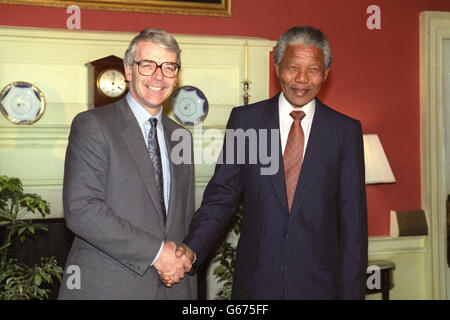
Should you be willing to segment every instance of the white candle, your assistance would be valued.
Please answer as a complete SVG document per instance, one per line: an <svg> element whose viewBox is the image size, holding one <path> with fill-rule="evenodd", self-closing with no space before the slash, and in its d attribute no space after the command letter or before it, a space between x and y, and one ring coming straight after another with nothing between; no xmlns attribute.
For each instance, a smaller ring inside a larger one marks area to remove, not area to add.
<svg viewBox="0 0 450 320"><path fill-rule="evenodd" d="M248 81L248 45L247 40L245 44L244 57L244 81Z"/></svg>

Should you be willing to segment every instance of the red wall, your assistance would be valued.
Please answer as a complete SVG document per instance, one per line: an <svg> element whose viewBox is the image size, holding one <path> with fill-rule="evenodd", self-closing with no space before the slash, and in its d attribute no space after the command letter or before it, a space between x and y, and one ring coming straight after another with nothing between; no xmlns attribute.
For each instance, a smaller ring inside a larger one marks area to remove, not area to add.
<svg viewBox="0 0 450 320"><path fill-rule="evenodd" d="M384 147L397 181L394 185L367 185L369 228L369 235L389 235L389 209L408 210L421 208L419 116L419 15L422 10L450 11L450 0L411 0L405 1L379 0L375 1L355 0L286 0L282 1L262 0L232 0L232 18L226 18L86 10L81 10L81 29L88 30L123 31L136 32L154 25L173 33L247 36L260 37L276 40L285 30L294 25L309 24L322 29L329 38L334 54L334 60L328 79L319 96L326 103L362 122L364 133L377 133ZM66 29L66 9L10 5L0 5L0 25ZM368 30L366 26L366 8L374 3L381 8L381 30ZM270 87L271 96L280 89L274 72Z"/></svg>

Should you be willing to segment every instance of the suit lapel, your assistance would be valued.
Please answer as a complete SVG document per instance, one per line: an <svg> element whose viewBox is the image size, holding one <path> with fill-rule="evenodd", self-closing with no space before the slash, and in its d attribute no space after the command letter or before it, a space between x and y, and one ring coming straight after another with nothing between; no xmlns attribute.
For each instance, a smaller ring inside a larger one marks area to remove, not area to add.
<svg viewBox="0 0 450 320"><path fill-rule="evenodd" d="M274 97L268 101L263 112L261 120L260 128L266 129L270 138L270 135L271 130L275 129L279 131L279 115L278 108L279 94ZM287 197L286 191L284 170L281 147L281 141L279 141L279 147L277 151L279 159L279 169L276 174L272 175L271 178L275 191L280 202L282 206L284 212L288 212ZM270 147L270 139L267 139L268 143L267 150L271 150ZM278 140L280 137L278 134Z"/></svg>
<svg viewBox="0 0 450 320"><path fill-rule="evenodd" d="M180 207L179 209L180 202L176 200L176 195L184 188L183 183L189 183L183 176L183 164L175 165L171 160L172 156L172 152L176 144L181 142L171 140L172 133L177 127L173 125L167 117L163 115L162 117L162 121L164 128L164 134L169 158L170 168L170 177L171 181L170 190L169 204L167 214L166 227L166 231L169 230L177 215L180 216Z"/></svg>
<svg viewBox="0 0 450 320"><path fill-rule="evenodd" d="M122 129L121 134L125 145L126 145L134 160L136 165L142 176L146 187L155 208L161 218L163 214L159 199L153 167L150 160L143 136L135 117L132 112L125 99L119 101L120 105L119 112L122 123L120 124ZM163 228L162 218L160 220L162 229Z"/></svg>
<svg viewBox="0 0 450 320"><path fill-rule="evenodd" d="M312 187L315 182L316 172L320 167L319 162L324 158L324 148L327 144L327 134L329 125L327 123L324 105L316 98L316 107L313 120L308 142L299 178L297 185L291 210L291 216L295 215L299 210L305 198L309 192L311 192Z"/></svg>

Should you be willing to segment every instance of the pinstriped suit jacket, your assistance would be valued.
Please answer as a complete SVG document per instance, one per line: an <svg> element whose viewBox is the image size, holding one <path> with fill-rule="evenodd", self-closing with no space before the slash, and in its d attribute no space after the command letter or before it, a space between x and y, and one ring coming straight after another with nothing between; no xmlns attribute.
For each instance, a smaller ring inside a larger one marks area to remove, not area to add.
<svg viewBox="0 0 450 320"><path fill-rule="evenodd" d="M233 299L360 299L364 298L367 261L367 249L368 243L363 146L360 122L337 112L317 100L315 114L291 212L288 212L281 147L276 151L279 161L279 170L273 175L260 175L263 166L259 160L257 164L218 164L213 177L205 190L202 205L194 216L189 235L185 241L197 254L199 261L207 255L214 238L227 223L228 219L235 211L239 197L243 195L245 211L237 252L232 295ZM279 129L278 96L252 105L232 109L227 129ZM244 149L248 160L249 146L247 142ZM223 159L227 159L225 147ZM270 146L270 135L268 135L268 146Z"/></svg>
<svg viewBox="0 0 450 320"><path fill-rule="evenodd" d="M191 164L175 164L170 161L171 179L171 191L166 226L162 220L162 212L151 162L144 139L138 124L125 98L105 107L83 112L76 116L72 123L65 163L63 196L64 210L67 225L76 235L65 267L75 265L80 268L81 282L81 289L71 289L66 284L71 274L65 273L59 292L59 299L155 299L160 281L154 268L150 266L164 240L180 243L187 234L194 209L194 170L192 148L190 156ZM181 282L169 289L164 288L169 299L195 299L197 292L195 276L186 276ZM165 116L162 119L169 156L177 142L170 139L172 132L177 129L185 130L189 139L188 143L192 144L191 136L188 131Z"/></svg>

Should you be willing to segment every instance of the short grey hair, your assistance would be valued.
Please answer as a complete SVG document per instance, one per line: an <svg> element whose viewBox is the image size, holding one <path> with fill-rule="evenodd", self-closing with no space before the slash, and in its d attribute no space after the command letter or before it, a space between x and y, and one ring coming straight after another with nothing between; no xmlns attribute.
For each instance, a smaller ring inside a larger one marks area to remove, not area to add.
<svg viewBox="0 0 450 320"><path fill-rule="evenodd" d="M291 28L281 35L279 39L275 48L274 58L274 62L278 65L281 61L284 55L287 46L293 45L297 45L301 44L307 46L315 46L323 52L324 58L324 64L327 69L331 66L332 58L332 53L330 45L328 40L324 33L320 30L311 26L296 26Z"/></svg>
<svg viewBox="0 0 450 320"><path fill-rule="evenodd" d="M137 46L140 41L148 41L156 44L164 48L177 54L177 64L181 66L181 50L175 38L169 33L161 29L155 28L150 28L140 32L130 43L125 53L124 58L124 63L126 66L130 66L134 64L134 57L136 52Z"/></svg>

